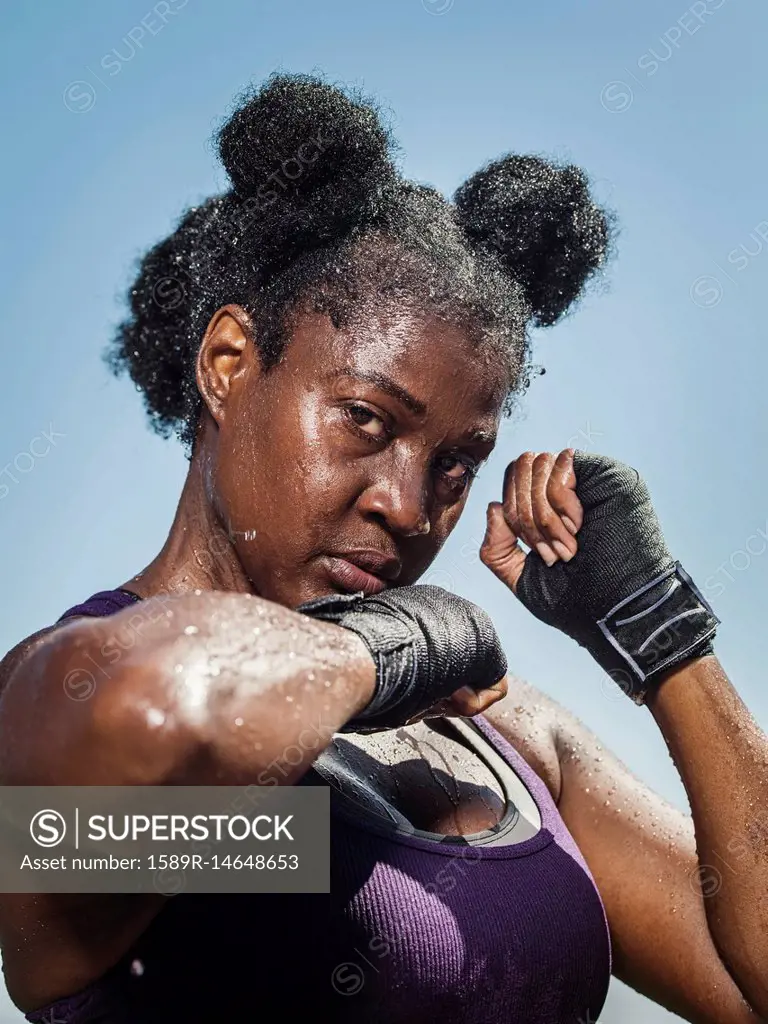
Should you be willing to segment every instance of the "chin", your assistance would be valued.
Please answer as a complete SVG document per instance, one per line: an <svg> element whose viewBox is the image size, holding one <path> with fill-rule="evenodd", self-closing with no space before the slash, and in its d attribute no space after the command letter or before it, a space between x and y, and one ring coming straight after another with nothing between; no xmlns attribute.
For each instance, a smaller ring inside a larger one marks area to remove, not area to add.
<svg viewBox="0 0 768 1024"><path fill-rule="evenodd" d="M302 579L290 584L290 593L283 599L272 598L278 602L294 611L301 605L309 601L322 597L331 595L335 596L345 593L342 589L333 585L330 581L316 577Z"/></svg>

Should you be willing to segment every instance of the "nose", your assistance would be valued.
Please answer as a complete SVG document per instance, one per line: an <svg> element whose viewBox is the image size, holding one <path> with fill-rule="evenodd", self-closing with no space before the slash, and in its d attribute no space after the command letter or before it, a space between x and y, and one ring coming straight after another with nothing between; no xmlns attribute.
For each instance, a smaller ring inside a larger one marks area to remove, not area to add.
<svg viewBox="0 0 768 1024"><path fill-rule="evenodd" d="M389 531L407 537L429 534L431 527L429 513L429 501L428 488L421 473L410 471L380 477L369 484L358 499L358 509L366 515L384 520Z"/></svg>

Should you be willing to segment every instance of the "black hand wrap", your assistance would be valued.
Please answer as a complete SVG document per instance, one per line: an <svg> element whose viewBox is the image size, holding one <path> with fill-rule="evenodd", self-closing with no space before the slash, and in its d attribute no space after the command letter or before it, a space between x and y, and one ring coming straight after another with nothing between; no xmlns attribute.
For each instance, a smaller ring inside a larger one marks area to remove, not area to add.
<svg viewBox="0 0 768 1024"><path fill-rule="evenodd" d="M367 597L362 593L324 596L302 604L295 610L312 617L332 622L357 633L369 649L376 665L376 688L371 702L357 718L349 722L342 731L364 732L399 726L465 685L479 690L498 682L507 672L507 662L494 627L487 613L472 603L436 586L415 585L395 588Z"/></svg>
<svg viewBox="0 0 768 1024"><path fill-rule="evenodd" d="M577 536L578 552L571 560L548 567L535 551L527 556L516 594L532 614L576 639L636 703L641 704L659 674L689 658L713 652L712 642L719 620L686 572L670 556L646 485L635 469L601 455L575 452L576 493L584 508L584 522Z"/></svg>

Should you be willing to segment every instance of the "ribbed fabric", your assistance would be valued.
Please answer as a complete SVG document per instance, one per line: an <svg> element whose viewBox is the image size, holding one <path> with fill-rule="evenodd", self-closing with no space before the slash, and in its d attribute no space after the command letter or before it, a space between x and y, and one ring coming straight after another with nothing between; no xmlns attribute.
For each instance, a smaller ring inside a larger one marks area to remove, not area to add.
<svg viewBox="0 0 768 1024"><path fill-rule="evenodd" d="M81 992L27 1015L28 1022L67 1024L223 1024L230 1021L299 1021L310 1017L353 1024L595 1024L605 1002L612 965L607 919L596 886L546 787L515 749L480 715L472 721L524 782L539 807L543 827L534 837L512 846L486 847L441 844L407 835L382 836L335 817L332 822L331 895L179 895L170 900L136 943L105 976ZM132 596L120 591L97 595L115 611L132 603ZM315 773L309 771L300 784L325 785ZM101 614L87 601L76 614ZM138 959L142 971L130 968Z"/></svg>
<svg viewBox="0 0 768 1024"><path fill-rule="evenodd" d="M67 618L79 616L104 617L116 613L131 604L136 603L141 599L130 591L118 588L110 591L102 591L93 595L84 602L67 610L57 621L60 622Z"/></svg>

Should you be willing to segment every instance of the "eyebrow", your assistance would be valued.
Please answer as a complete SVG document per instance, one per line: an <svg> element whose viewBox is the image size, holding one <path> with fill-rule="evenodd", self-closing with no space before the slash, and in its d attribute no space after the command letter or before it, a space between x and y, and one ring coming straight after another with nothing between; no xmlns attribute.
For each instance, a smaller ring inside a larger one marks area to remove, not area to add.
<svg viewBox="0 0 768 1024"><path fill-rule="evenodd" d="M385 374L375 371L367 371L348 369L339 371L332 371L325 375L325 379L344 376L368 382L380 390L390 395L397 400L416 415L423 416L427 411L427 406L408 391ZM495 445L497 438L496 432L479 429L470 430L465 439L470 443L485 443Z"/></svg>
<svg viewBox="0 0 768 1024"><path fill-rule="evenodd" d="M427 408L425 404L417 399L404 388L389 377L376 371L365 371L348 369L341 371L334 371L326 375L326 379L341 376L348 376L359 380L366 381L385 393L389 394L416 415L422 416L426 414Z"/></svg>
<svg viewBox="0 0 768 1024"><path fill-rule="evenodd" d="M472 442L495 444L497 439L497 434L492 431L478 430L472 430L467 436L467 441Z"/></svg>

